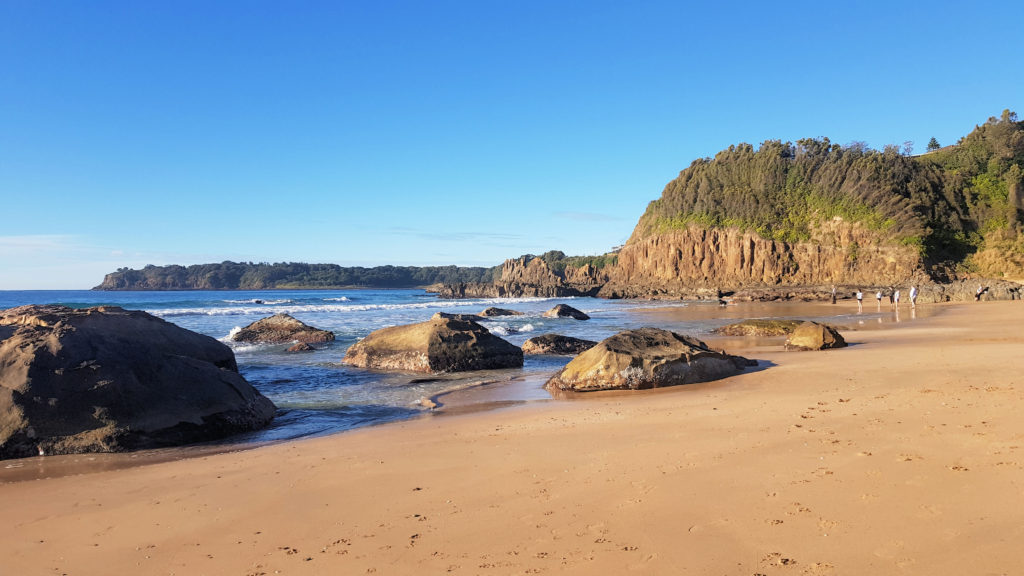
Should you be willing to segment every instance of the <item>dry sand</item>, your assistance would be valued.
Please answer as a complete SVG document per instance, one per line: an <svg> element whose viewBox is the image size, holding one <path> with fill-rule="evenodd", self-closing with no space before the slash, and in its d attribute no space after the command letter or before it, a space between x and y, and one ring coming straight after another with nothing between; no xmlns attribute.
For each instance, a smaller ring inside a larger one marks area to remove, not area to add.
<svg viewBox="0 0 1024 576"><path fill-rule="evenodd" d="M423 419L246 451L105 472L0 485L0 574L168 574L191 575L313 574L758 574L1015 574L1024 570L1024 347L1024 304L1017 302L950 304L943 314L890 330L847 332L850 348L817 353L756 352L768 367L720 382L632 394L603 395L496 411Z"/></svg>

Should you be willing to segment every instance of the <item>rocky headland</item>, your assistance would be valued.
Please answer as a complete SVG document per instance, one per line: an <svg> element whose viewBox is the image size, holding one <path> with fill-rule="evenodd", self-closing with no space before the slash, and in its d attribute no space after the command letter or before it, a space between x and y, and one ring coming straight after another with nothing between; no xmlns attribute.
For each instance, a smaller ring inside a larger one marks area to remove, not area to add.
<svg viewBox="0 0 1024 576"><path fill-rule="evenodd" d="M108 275L98 289L156 289L323 288L343 286L426 287L441 298L554 297L648 298L653 299L822 300L847 297L859 289L871 293L918 286L921 302L970 300L982 284L988 299L1019 299L1024 278L1024 123L1008 110L980 125L954 145L914 157L890 145L879 151L856 143L840 145L823 138L733 145L712 157L694 160L646 207L626 244L600 256L568 256L558 251L509 259L494 268L425 267L342 268L332 265L231 263L122 269Z"/></svg>

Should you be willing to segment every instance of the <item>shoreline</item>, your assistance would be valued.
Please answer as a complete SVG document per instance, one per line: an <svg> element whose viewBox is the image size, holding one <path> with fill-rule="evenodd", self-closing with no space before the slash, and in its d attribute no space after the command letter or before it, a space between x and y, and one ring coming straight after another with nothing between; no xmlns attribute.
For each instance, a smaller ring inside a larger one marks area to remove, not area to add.
<svg viewBox="0 0 1024 576"><path fill-rule="evenodd" d="M0 527L0 551L11 573L322 574L326 573L595 574L692 572L698 574L1013 573L1019 565L1018 543L1024 534L1017 505L1024 482L1024 427L1018 408L1024 397L1021 324L1024 306L1015 302L943 305L943 314L904 329L851 331L851 347L820 352L769 351L757 356L765 368L714 382L484 412L412 420L236 452L92 474L0 485L0 505L11 520Z"/></svg>
<svg viewBox="0 0 1024 576"><path fill-rule="evenodd" d="M544 388L544 384L553 373L534 371L512 376L496 377L481 370L474 379L424 398L436 403L438 407L406 418L373 423L363 426L275 440L249 440L226 438L199 444L110 453L88 453L0 460L0 486L11 483L89 474L257 449L288 442L296 442L421 419L494 411L528 404L572 400L609 393L553 394ZM689 334L685 327L694 321L721 320L731 322L751 318L809 318L832 323L844 333L862 330L895 329L900 321L899 312L885 308L858 313L853 303L841 301L835 305L824 302L784 301L758 302L736 302L724 308L704 302L691 302L685 307L668 307L653 305L649 308L636 308L635 313L649 316L651 324ZM727 336L712 334L695 335L716 348L747 356L782 350L785 337ZM922 319L940 314L944 304L922 305ZM847 316L852 320L863 315L860 326L837 324L830 320Z"/></svg>

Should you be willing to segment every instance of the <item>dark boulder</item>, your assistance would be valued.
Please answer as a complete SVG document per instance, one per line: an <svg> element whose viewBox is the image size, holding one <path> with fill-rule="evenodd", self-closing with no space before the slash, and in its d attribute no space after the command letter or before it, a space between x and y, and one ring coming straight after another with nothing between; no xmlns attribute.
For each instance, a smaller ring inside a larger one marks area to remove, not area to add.
<svg viewBox="0 0 1024 576"><path fill-rule="evenodd" d="M523 363L523 354L520 348L490 333L486 328L475 322L436 316L427 322L384 328L373 332L349 348L343 360L346 364L366 368L423 372L446 372L521 367Z"/></svg>
<svg viewBox="0 0 1024 576"><path fill-rule="evenodd" d="M451 313L441 312L436 312L430 319L453 319L463 321L467 321L478 322L484 320L484 318L480 316L472 314Z"/></svg>
<svg viewBox="0 0 1024 576"><path fill-rule="evenodd" d="M576 355L598 344L593 341L555 334L546 334L528 339L522 346L523 354L571 355Z"/></svg>
<svg viewBox="0 0 1024 576"><path fill-rule="evenodd" d="M755 361L710 349L704 342L691 337L655 328L643 328L621 332L600 342L575 358L547 382L547 388L571 391L590 391L620 389L645 389L715 380L739 373L745 366L757 365Z"/></svg>
<svg viewBox="0 0 1024 576"><path fill-rule="evenodd" d="M523 315L523 313L518 311L513 310L494 307L489 307L482 311L479 315L482 317L511 316Z"/></svg>
<svg viewBox="0 0 1024 576"><path fill-rule="evenodd" d="M274 417L275 405L240 377L232 349L212 338L186 330L146 313L109 307L75 310L62 306L26 306L0 311L0 459L49 454L117 451L206 441L265 426Z"/></svg>
<svg viewBox="0 0 1024 576"><path fill-rule="evenodd" d="M231 336L232 341L254 343L280 343L297 341L307 343L316 343L334 341L335 335L331 332L311 327L289 315L281 313L259 320L247 326Z"/></svg>

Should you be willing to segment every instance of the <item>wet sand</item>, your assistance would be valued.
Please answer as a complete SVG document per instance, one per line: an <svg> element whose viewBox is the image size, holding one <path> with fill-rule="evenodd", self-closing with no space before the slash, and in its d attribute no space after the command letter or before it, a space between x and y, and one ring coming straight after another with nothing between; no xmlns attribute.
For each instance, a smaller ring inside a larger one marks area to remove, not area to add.
<svg viewBox="0 0 1024 576"><path fill-rule="evenodd" d="M938 305L944 313L889 330L847 331L850 348L816 353L787 353L770 347L747 353L762 362L757 370L717 382L631 394L595 394L570 402L536 402L507 409L416 420L249 450L96 473L0 485L2 573L18 574L511 574L530 573L621 574L1015 574L1024 559L1018 545L1024 535L1024 421L1021 417L1024 307L1019 301Z"/></svg>

